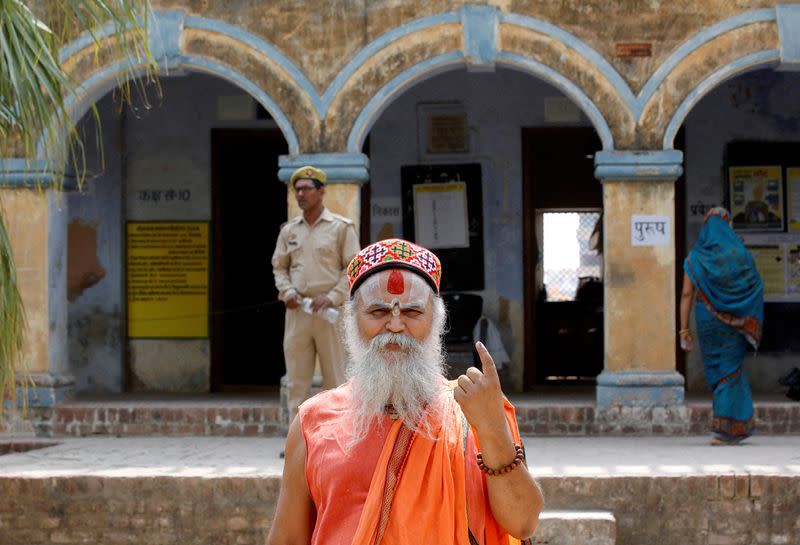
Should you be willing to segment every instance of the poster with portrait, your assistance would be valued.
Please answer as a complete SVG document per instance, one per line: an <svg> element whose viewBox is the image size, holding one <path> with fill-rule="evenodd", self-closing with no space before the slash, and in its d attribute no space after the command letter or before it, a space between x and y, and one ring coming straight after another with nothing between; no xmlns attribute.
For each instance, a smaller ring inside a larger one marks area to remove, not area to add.
<svg viewBox="0 0 800 545"><path fill-rule="evenodd" d="M784 227L783 196L783 179L781 166L737 166L729 168L730 206L734 229L745 231L783 231Z"/></svg>

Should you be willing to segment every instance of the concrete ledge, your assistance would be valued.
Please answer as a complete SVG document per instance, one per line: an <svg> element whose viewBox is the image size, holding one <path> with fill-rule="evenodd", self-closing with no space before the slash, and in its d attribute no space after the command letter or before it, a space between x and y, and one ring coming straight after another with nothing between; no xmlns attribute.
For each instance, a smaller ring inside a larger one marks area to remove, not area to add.
<svg viewBox="0 0 800 545"><path fill-rule="evenodd" d="M607 511L546 510L541 513L539 524L533 540L533 544L564 545L616 545L616 520L613 514Z"/></svg>

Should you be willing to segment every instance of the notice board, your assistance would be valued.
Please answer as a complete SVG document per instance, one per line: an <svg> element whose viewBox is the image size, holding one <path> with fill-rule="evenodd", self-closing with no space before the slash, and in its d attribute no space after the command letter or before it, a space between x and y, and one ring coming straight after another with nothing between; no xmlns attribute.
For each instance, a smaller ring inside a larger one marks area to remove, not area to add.
<svg viewBox="0 0 800 545"><path fill-rule="evenodd" d="M411 165L401 167L403 232L405 238L423 245L433 242L431 250L439 257L443 268L441 291L471 291L484 289L484 250L482 208L482 188L481 165L476 163L444 165ZM418 225L424 229L423 233L417 233ZM422 235L425 240L419 240L418 234Z"/></svg>
<svg viewBox="0 0 800 545"><path fill-rule="evenodd" d="M128 338L207 338L209 334L209 270L210 254L208 222L128 222L126 232L126 270Z"/></svg>

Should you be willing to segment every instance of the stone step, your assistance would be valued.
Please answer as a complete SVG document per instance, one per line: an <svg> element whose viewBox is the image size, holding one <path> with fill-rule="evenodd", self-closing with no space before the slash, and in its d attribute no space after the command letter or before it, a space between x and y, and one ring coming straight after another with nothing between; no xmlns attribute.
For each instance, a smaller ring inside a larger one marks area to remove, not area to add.
<svg viewBox="0 0 800 545"><path fill-rule="evenodd" d="M35 424L37 436L82 437L96 435L123 436L250 436L271 437L284 435L286 431L285 417L277 399L243 402L210 400L204 401L118 401L66 402L45 413ZM593 403L555 404L531 403L530 401L515 401L521 434L528 436L574 436L617 435L662 436L707 434L712 420L711 406L706 403L691 403L675 409L655 408L617 408L600 410ZM760 435L800 434L800 403L756 402L756 427Z"/></svg>
<svg viewBox="0 0 800 545"><path fill-rule="evenodd" d="M283 464L278 455L283 443L279 438L165 437L112 438L62 438L59 445L0 456L0 545L33 545L42 543L124 545L131 543L213 545L264 544L280 489ZM536 535L535 544L631 545L800 544L800 467L797 463L800 437L758 437L748 446L732 448L711 447L703 438L650 437L528 438L524 441L534 475L543 489L547 509Z"/></svg>
<svg viewBox="0 0 800 545"><path fill-rule="evenodd" d="M533 540L533 545L616 545L616 520L612 512L597 510L546 510L541 513L539 524Z"/></svg>

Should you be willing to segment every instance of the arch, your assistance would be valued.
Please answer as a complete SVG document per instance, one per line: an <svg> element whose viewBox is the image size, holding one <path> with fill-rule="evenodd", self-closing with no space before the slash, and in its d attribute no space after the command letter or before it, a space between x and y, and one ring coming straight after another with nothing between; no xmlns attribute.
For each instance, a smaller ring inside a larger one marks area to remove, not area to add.
<svg viewBox="0 0 800 545"><path fill-rule="evenodd" d="M300 144L294 127L286 114L276 101L245 74L233 68L220 59L194 54L185 54L180 51L181 38L185 29L196 29L219 33L263 54L286 72L292 85L296 82L304 92L314 87L296 66L273 46L242 30L222 22L194 16L185 17L182 12L156 10L151 13L151 30L150 46L154 56L158 61L159 70L166 72L176 69L186 69L219 77L247 92L269 112L286 139L290 154L300 153ZM122 60L105 65L85 79L65 100L70 117L74 121L80 119L96 101L119 85L118 75L127 69L132 68L132 78L144 74L144 64L133 66L129 60ZM59 54L59 60L64 65L78 59L83 51L97 40L101 40L111 35L113 31L112 25L105 25L93 36L86 32L62 48ZM46 132L39 140L37 147L40 155L48 140Z"/></svg>
<svg viewBox="0 0 800 545"><path fill-rule="evenodd" d="M396 28L372 42L351 60L326 93L330 93L330 106L338 96L332 91L347 92L347 81L353 87L359 85L355 77L357 70L366 71L371 57L392 44L398 44L401 38L425 29L430 37L434 28L460 22L465 37L462 49L428 58L406 68L381 85L359 112L347 134L346 145L348 152L358 152L368 132L379 116L397 96L410 87L437 74L461 67L472 68L475 59L470 58L470 51L474 52L475 46L468 38L470 32L489 37L490 43L480 43L489 59L480 59L478 69L497 64L530 74L547 82L556 87L577 104L590 120L600 136L604 149L614 149L614 135L596 100L580 85L552 66L518 52L496 50L498 27L501 23L522 28L555 41L564 47L576 53L576 57L595 67L590 76L619 105L628 111L621 114L630 118L631 105L635 99L630 89L616 70L596 51L572 34L554 25L531 17L501 12L495 8L482 6L479 17L471 17L469 11L476 7L464 5L459 13L442 14L412 22L401 32Z"/></svg>
<svg viewBox="0 0 800 545"><path fill-rule="evenodd" d="M466 61L463 52L457 51L431 58L407 69L384 85L368 102L361 111L351 129L347 139L347 152L354 153L360 151L367 134L382 113L398 96L411 87L438 74L466 66ZM591 121L602 143L604 150L614 149L614 139L609 126L599 109L589 97L575 84L553 69L537 61L514 54L499 52L497 58L498 63L538 77L558 88L578 105Z"/></svg>
<svg viewBox="0 0 800 545"><path fill-rule="evenodd" d="M736 60L722 67L703 80L694 88L688 94L673 113L665 130L662 142L663 149L673 149L674 139L684 120L695 105L706 95L718 86L726 81L744 73L767 67L775 67L780 61L780 50L772 49L751 54Z"/></svg>

